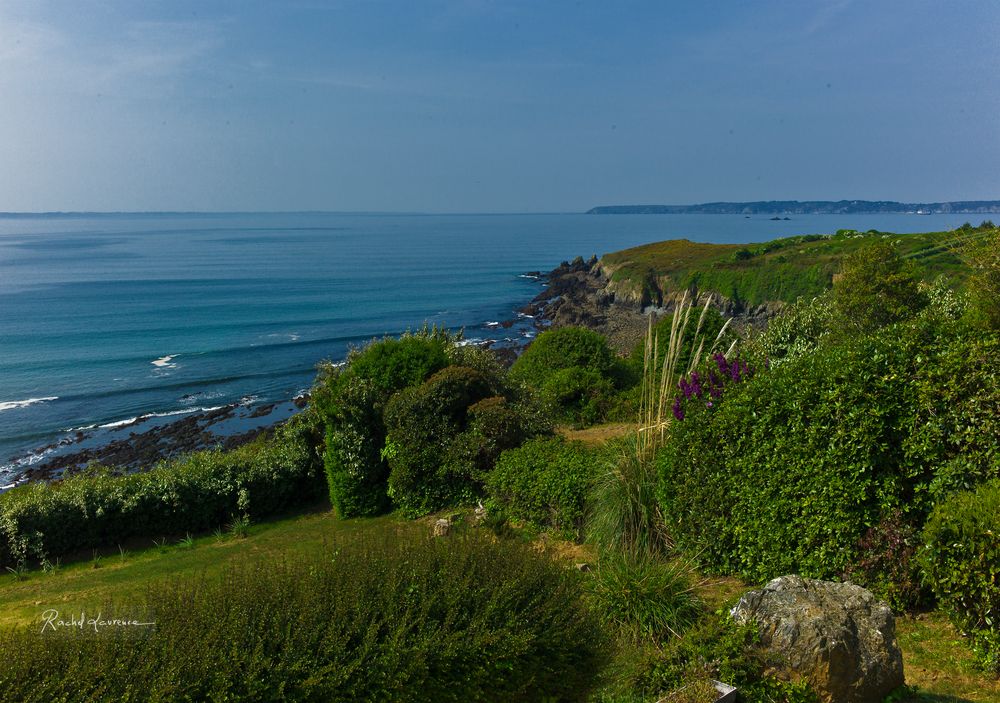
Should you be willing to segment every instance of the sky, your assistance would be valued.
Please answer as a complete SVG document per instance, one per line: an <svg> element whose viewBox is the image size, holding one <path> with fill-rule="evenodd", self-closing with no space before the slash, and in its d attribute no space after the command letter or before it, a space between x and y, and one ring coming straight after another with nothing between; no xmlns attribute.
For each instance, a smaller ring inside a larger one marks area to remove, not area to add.
<svg viewBox="0 0 1000 703"><path fill-rule="evenodd" d="M716 0L704 2L415 0L71 1L0 0L0 211L303 210L444 212L574 212L597 205L786 199L889 199L911 202L1000 198L1000 3L995 0Z"/></svg>

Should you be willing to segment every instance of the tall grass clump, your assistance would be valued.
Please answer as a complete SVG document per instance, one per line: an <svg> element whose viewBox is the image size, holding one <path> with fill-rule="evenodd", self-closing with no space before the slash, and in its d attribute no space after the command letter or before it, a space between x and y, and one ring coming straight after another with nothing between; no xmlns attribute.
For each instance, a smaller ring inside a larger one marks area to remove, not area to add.
<svg viewBox="0 0 1000 703"><path fill-rule="evenodd" d="M146 627L67 628L41 633L38 627L0 630L0 686L5 700L50 702L55 700L188 701L583 701L601 665L601 626L583 602L581 576L516 542L496 542L478 535L440 540L421 535L382 535L338 541L331 548L293 561L235 567L222 576L202 576L152 586L142 602L109 604L102 615L156 623Z"/></svg>
<svg viewBox="0 0 1000 703"><path fill-rule="evenodd" d="M592 603L607 624L635 643L658 642L677 636L696 623L703 612L703 605L695 592L693 571L688 564L678 559L665 561L652 556L606 553L599 562L589 585Z"/></svg>
<svg viewBox="0 0 1000 703"><path fill-rule="evenodd" d="M671 403L681 378L697 368L706 353L714 351L729 327L726 321L712 340L702 334L712 300L710 295L702 307L692 335L689 330L695 305L686 294L675 308L663 350L651 315L644 347L639 422L636 432L617 443L608 451L605 468L596 479L591 495L588 536L601 547L616 551L643 554L661 552L671 545L657 501L657 472L654 459L657 451L666 439L673 416Z"/></svg>

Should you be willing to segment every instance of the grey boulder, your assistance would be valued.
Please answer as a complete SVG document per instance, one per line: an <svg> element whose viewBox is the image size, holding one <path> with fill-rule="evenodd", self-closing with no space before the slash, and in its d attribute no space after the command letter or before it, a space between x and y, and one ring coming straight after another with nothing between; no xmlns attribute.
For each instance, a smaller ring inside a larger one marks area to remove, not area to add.
<svg viewBox="0 0 1000 703"><path fill-rule="evenodd" d="M762 643L775 662L772 673L787 680L807 680L824 703L880 703L887 694L904 683L902 655L896 642L894 618L888 605L863 588L854 584L814 580L791 575L774 579L761 589L746 593L730 613L737 622L757 624Z"/></svg>

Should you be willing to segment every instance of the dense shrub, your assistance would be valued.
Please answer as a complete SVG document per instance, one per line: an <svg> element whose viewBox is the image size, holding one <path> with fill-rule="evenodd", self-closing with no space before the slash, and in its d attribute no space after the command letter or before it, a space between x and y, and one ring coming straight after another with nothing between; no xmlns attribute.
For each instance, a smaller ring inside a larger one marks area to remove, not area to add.
<svg viewBox="0 0 1000 703"><path fill-rule="evenodd" d="M891 242L882 240L868 245L844 257L842 275L835 280L833 292L837 326L846 334L870 332L885 326L907 319L927 304L926 298L919 288L919 270L912 260L902 259Z"/></svg>
<svg viewBox="0 0 1000 703"><path fill-rule="evenodd" d="M387 432L384 452L390 467L388 490L395 505L411 516L418 516L457 502L468 502L474 495L473 485L450 473L446 458L450 443L467 427L469 406L494 395L496 391L487 377L474 369L452 366L441 370L421 385L405 389L393 396L386 408L385 417Z"/></svg>
<svg viewBox="0 0 1000 703"><path fill-rule="evenodd" d="M550 527L570 538L580 538L584 514L584 502L596 472L595 452L576 442L568 442L558 437L534 439L517 448L502 452L496 466L486 481L490 511L501 516L526 522L538 527Z"/></svg>
<svg viewBox="0 0 1000 703"><path fill-rule="evenodd" d="M1000 231L990 223L984 222L979 228L987 231L968 250L966 259L975 272L970 284L972 303L970 307L970 319L976 324L984 328L1000 332Z"/></svg>
<svg viewBox="0 0 1000 703"><path fill-rule="evenodd" d="M273 564L236 568L219 577L204 577L151 586L142 602L106 606L102 614L155 622L155 628L102 628L98 633L72 628L40 634L36 627L0 631L0 686L5 700L48 702L62 700L169 701L571 701L582 701L601 666L604 641L599 625L582 603L580 576L519 544L474 538L437 540L420 537L362 538L355 535L331 546L334 550Z"/></svg>
<svg viewBox="0 0 1000 703"><path fill-rule="evenodd" d="M850 564L845 575L849 580L864 586L889 603L896 612L906 611L919 605L924 596L919 568L916 557L919 540L919 534L912 521L904 517L902 510L897 508L867 530L858 543L856 560Z"/></svg>
<svg viewBox="0 0 1000 703"><path fill-rule="evenodd" d="M920 556L928 583L940 605L952 618L957 626L971 637L978 659L989 671L1000 671L1000 481L991 481L972 491L959 491L935 507L923 531L923 545Z"/></svg>
<svg viewBox="0 0 1000 703"><path fill-rule="evenodd" d="M329 367L319 375L313 391L313 401L324 418L326 426L326 449L324 458L331 503L342 517L379 514L390 508L390 502L386 491L389 468L382 453L385 442L384 409L391 396L399 390L419 383L449 363L448 351L454 340L447 334L434 330L375 341L363 349L350 353L346 366L339 368Z"/></svg>
<svg viewBox="0 0 1000 703"><path fill-rule="evenodd" d="M819 349L732 388L713 410L693 405L684 421L675 423L660 457L661 501L672 536L715 571L741 574L756 582L790 572L822 578L838 575L858 558L858 544L868 528L898 508L918 525L937 497L964 481L977 482L996 474L1000 443L1000 415L997 411L998 369L987 360L995 357L997 340L965 336L957 326L922 316L910 323Z"/></svg>
<svg viewBox="0 0 1000 703"><path fill-rule="evenodd" d="M256 519L316 500L323 492L322 469L311 439L313 431L308 414L293 419L277 431L272 439L258 441L230 451L202 451L162 463L147 472L122 476L101 472L75 476L54 484L31 483L0 494L0 564L51 560L82 549L115 545L134 537L157 537L211 530L242 514Z"/></svg>
<svg viewBox="0 0 1000 703"><path fill-rule="evenodd" d="M604 337L590 330L574 327L563 327L542 332L512 366L511 373L513 378L537 390L548 401L559 419L579 425L586 425L604 419L614 403L614 393L635 381L624 362L618 359L608 346Z"/></svg>
<svg viewBox="0 0 1000 703"><path fill-rule="evenodd" d="M666 646L649 654L635 663L630 680L625 681L626 688L644 695L637 700L654 700L665 692L676 690L690 683L708 677L725 682L738 688L741 701L748 703L815 703L818 699L805 682L790 683L779 680L769 673L777 662L771 660L765 650L759 646L759 636L752 625L739 625L726 615L712 614L703 618L701 622L682 637L669 641Z"/></svg>
<svg viewBox="0 0 1000 703"><path fill-rule="evenodd" d="M815 350L829 333L833 316L833 304L832 295L828 292L822 295L809 299L801 298L785 308L775 317L769 321L766 328L754 336L750 341L747 351L752 354L757 364L769 363L775 365L796 359Z"/></svg>

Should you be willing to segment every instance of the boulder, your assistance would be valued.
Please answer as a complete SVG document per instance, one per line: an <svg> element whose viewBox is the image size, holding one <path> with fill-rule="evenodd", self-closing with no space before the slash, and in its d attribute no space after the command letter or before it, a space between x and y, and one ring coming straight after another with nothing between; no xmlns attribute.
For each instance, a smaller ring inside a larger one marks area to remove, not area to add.
<svg viewBox="0 0 1000 703"><path fill-rule="evenodd" d="M746 593L730 613L737 622L757 624L762 643L775 662L772 673L788 680L807 679L823 703L880 703L885 696L904 683L902 655L896 642L894 620L890 607L865 589L853 584L813 580L792 575L773 579L762 589Z"/></svg>

